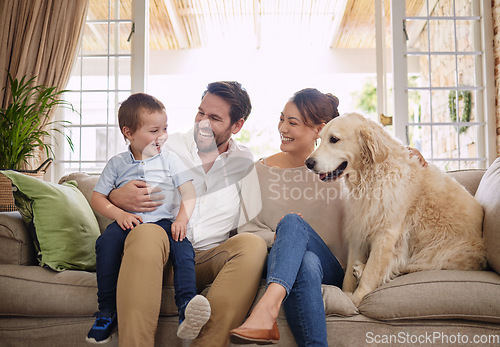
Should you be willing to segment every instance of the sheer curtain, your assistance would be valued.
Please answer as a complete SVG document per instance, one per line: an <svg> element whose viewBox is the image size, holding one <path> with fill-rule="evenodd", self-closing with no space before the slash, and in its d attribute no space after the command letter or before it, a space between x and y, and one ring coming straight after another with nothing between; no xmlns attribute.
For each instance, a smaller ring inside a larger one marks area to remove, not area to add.
<svg viewBox="0 0 500 347"><path fill-rule="evenodd" d="M78 46L83 32L89 0L0 0L0 90L0 107L5 107L10 99L10 92L5 88L8 84L8 72L15 78L20 78L25 75L29 78L36 76L35 83L50 86L55 86L59 89L64 89L68 81L77 52Z"/></svg>

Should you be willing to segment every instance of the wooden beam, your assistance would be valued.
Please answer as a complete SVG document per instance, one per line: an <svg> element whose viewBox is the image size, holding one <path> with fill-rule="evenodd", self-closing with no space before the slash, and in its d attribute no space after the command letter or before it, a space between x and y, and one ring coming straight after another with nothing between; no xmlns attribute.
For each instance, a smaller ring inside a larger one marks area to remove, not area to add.
<svg viewBox="0 0 500 347"><path fill-rule="evenodd" d="M186 32L184 27L182 24L182 19L179 15L178 10L175 4L174 0L164 0L164 3L167 9L167 13L170 19L173 31L178 43L180 49L185 49L190 47Z"/></svg>
<svg viewBox="0 0 500 347"><path fill-rule="evenodd" d="M348 0L338 0L336 6L335 12L333 20L333 25L332 37L330 42L330 48L334 47L337 40L337 36L338 34L346 11Z"/></svg>

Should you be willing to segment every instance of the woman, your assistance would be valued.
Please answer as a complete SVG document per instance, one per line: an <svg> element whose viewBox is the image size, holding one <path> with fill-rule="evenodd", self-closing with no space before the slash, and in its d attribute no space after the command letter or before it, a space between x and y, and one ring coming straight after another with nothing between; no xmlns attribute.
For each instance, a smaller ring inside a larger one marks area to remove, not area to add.
<svg viewBox="0 0 500 347"><path fill-rule="evenodd" d="M235 343L263 343L277 341L279 337L276 321L281 304L283 303L288 323L299 346L328 346L324 306L320 284L328 284L341 287L344 274L341 264L345 264L346 253L340 228L334 227L341 225L342 211L339 201L338 183L323 183L304 166L304 161L313 152L320 131L327 122L338 116L338 99L330 94L324 94L315 89L308 88L297 92L286 104L281 114L278 128L281 138L281 151L256 163L262 197L262 210L258 217L241 228L238 232L256 232L265 238L269 246L275 240L268 258L266 291L244 324L231 332L231 341Z"/></svg>

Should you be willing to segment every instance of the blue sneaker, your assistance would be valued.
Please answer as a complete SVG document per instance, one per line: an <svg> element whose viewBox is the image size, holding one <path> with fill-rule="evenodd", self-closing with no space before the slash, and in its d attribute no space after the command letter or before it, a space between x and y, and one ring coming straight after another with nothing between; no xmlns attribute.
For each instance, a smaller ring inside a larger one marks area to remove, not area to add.
<svg viewBox="0 0 500 347"><path fill-rule="evenodd" d="M102 344L107 343L111 339L111 335L113 331L117 325L117 317L116 313L110 313L96 312L93 316L97 317L94 324L90 330L86 338L87 342L95 344Z"/></svg>

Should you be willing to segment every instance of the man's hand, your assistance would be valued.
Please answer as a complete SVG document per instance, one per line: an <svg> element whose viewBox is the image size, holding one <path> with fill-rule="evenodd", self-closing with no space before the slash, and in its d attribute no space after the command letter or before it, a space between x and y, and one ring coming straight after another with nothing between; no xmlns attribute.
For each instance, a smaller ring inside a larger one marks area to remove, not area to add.
<svg viewBox="0 0 500 347"><path fill-rule="evenodd" d="M158 194L154 194L161 191L160 187L151 188L145 181L134 180L127 183L121 187L113 190L109 194L108 199L115 205L126 211L141 212L147 212L154 211L159 206L163 204L164 195Z"/></svg>

